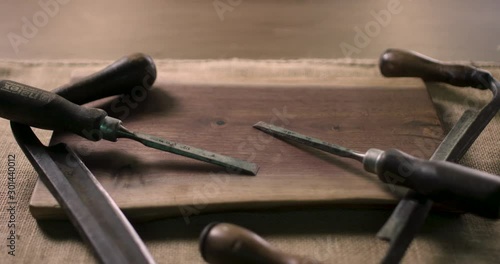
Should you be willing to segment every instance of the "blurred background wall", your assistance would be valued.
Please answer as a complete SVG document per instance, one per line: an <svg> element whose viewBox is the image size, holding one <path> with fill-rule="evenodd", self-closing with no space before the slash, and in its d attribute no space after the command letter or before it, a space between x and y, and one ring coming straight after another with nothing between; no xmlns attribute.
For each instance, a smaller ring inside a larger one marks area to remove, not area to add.
<svg viewBox="0 0 500 264"><path fill-rule="evenodd" d="M0 58L21 59L114 59L133 52L142 51L156 58L197 59L232 58L269 59L316 58L376 58L385 48L392 47L412 49L443 60L479 60L500 61L499 8L499 0L442 0L438 1L386 0L347 1L319 0L164 0L124 1L33 0L29 1L1 0L0 5Z"/></svg>

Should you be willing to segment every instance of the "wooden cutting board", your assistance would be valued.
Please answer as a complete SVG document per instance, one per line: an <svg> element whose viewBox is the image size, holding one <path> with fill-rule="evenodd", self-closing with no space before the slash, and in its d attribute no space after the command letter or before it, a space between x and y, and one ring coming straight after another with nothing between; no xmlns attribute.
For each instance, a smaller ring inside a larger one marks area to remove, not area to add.
<svg viewBox="0 0 500 264"><path fill-rule="evenodd" d="M258 121L267 122L363 152L370 148L397 148L420 157L429 158L444 136L438 118L423 83L416 79L349 78L341 79L327 86L271 85L236 85L230 86L157 84L144 101L126 108L122 99L102 100L93 104L104 108L110 115L123 118L127 128L257 163L261 167L257 176L250 176L230 174L220 167L149 148L131 140L121 139L117 142L90 142L76 136L63 133L55 133L51 143L64 142L75 148L85 163L129 218L136 220L145 220L182 215L188 222L191 216L209 212L264 209L298 209L333 206L370 208L391 207L401 193L392 187L379 182L374 175L364 172L361 165L355 161L337 157L303 146L289 143L269 136L251 127ZM64 218L64 214L56 201L40 181L36 185L30 204L33 217L40 219Z"/></svg>

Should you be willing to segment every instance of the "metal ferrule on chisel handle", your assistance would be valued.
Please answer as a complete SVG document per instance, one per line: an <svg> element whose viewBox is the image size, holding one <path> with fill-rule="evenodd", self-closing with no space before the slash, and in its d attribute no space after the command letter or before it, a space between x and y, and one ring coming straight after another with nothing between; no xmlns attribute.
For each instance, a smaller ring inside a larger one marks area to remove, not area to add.
<svg viewBox="0 0 500 264"><path fill-rule="evenodd" d="M379 149L371 148L373 149L370 149L366 152L362 162L365 170L372 173L378 174L377 167L379 163L380 165L380 159L384 151Z"/></svg>
<svg viewBox="0 0 500 264"><path fill-rule="evenodd" d="M118 119L108 116L106 116L102 121L100 125L99 132L101 137L106 140L114 142L116 142L119 137L118 133L120 129L122 126L122 121Z"/></svg>

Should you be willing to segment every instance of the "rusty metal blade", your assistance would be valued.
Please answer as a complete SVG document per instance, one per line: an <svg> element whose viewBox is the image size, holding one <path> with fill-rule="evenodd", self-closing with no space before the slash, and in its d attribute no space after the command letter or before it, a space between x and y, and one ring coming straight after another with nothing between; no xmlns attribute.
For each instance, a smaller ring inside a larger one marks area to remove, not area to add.
<svg viewBox="0 0 500 264"><path fill-rule="evenodd" d="M41 143L28 126L11 122L11 127L17 142L28 159L38 173L41 179L65 211L69 218L80 234L88 243L102 263L155 263L150 253L134 229L114 202L100 184L72 150L64 144L46 147Z"/></svg>

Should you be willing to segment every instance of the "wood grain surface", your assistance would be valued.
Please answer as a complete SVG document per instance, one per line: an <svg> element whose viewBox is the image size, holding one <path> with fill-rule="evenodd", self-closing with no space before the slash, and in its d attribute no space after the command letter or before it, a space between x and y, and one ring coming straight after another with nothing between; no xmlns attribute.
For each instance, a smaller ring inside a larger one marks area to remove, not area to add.
<svg viewBox="0 0 500 264"><path fill-rule="evenodd" d="M146 147L131 140L121 139L117 142L89 142L77 136L56 132L51 143L64 142L73 147L128 217L136 221L183 215L188 222L190 216L209 212L260 209L308 208L330 206L355 207L390 207L401 192L379 182L374 176L363 171L361 164L268 136L252 127L257 121L264 121L361 151L374 147L382 149L396 148L427 159L440 142L443 134L435 111L422 82L414 79L352 78L328 86L276 85L219 86L158 84L150 91L145 100L126 108L123 98L102 100L93 104L104 108L111 115L124 119L125 126L134 131L139 131L256 163L261 167L256 177L232 174L219 167ZM34 217L41 219L64 217L59 205L43 185L38 182L31 200L31 211Z"/></svg>

